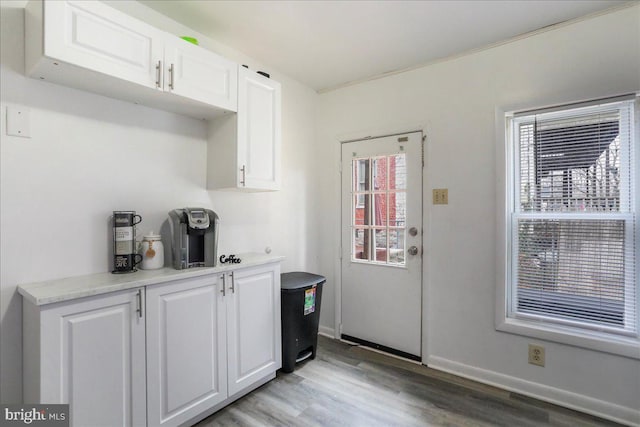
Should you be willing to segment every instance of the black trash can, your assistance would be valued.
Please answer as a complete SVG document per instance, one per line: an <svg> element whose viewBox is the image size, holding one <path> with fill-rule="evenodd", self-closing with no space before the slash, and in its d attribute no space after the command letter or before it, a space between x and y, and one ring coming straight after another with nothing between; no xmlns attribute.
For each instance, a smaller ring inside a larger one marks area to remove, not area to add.
<svg viewBox="0 0 640 427"><path fill-rule="evenodd" d="M322 292L322 286L327 279L323 276L305 272L291 272L281 274L281 311L282 333L282 371L288 373L293 372L296 363L309 358L315 358L317 345L317 340Z"/></svg>

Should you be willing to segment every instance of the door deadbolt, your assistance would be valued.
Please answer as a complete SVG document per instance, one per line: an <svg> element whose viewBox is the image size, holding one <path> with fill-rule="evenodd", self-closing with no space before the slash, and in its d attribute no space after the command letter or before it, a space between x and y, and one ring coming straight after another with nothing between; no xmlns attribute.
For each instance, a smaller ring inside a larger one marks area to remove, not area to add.
<svg viewBox="0 0 640 427"><path fill-rule="evenodd" d="M416 227L411 227L409 230L409 234L414 237L418 234L418 231Z"/></svg>

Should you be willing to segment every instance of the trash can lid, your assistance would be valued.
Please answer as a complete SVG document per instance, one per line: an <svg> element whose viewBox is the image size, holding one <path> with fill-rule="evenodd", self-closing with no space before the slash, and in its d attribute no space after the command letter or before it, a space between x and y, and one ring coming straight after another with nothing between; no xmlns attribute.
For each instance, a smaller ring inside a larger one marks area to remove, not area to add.
<svg viewBox="0 0 640 427"><path fill-rule="evenodd" d="M286 273L281 273L281 290L291 290L309 287L316 284L324 283L327 279L323 276L306 272L290 272Z"/></svg>

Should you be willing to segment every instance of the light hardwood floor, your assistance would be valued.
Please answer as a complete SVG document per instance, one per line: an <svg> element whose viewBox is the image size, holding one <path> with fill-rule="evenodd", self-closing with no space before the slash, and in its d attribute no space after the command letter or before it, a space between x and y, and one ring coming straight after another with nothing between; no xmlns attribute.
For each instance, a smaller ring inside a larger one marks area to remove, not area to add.
<svg viewBox="0 0 640 427"><path fill-rule="evenodd" d="M561 426L565 427L584 426L618 426L614 423L441 372L321 336L316 359L300 363L292 374L277 373L277 378L213 415L198 423L196 427L223 426L480 426Z"/></svg>

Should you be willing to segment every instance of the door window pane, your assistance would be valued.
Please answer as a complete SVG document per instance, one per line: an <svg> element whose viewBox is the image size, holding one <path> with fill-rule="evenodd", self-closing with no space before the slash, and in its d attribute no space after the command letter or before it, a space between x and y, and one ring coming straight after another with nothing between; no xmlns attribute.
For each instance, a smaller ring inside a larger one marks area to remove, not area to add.
<svg viewBox="0 0 640 427"><path fill-rule="evenodd" d="M388 246L387 237L387 229L374 229L375 239L376 251L375 257L375 261L383 262L387 262L387 250Z"/></svg>
<svg viewBox="0 0 640 427"><path fill-rule="evenodd" d="M406 192L394 192L389 194L389 226L394 227L406 227Z"/></svg>
<svg viewBox="0 0 640 427"><path fill-rule="evenodd" d="M370 230L361 228L354 229L353 242L353 249L352 251L354 259L365 260L369 260L369 254L368 243L369 241L368 234Z"/></svg>
<svg viewBox="0 0 640 427"><path fill-rule="evenodd" d="M393 229L389 231L389 263L398 264L404 264L405 260L405 229Z"/></svg>
<svg viewBox="0 0 640 427"><path fill-rule="evenodd" d="M369 169L370 159L357 159L353 161L353 192L361 192L368 191L370 186L369 185L370 180L369 177Z"/></svg>
<svg viewBox="0 0 640 427"><path fill-rule="evenodd" d="M386 201L387 197L387 193L377 193L372 195L374 201L373 205L372 216L372 225L379 226L387 226L387 203Z"/></svg>
<svg viewBox="0 0 640 427"><path fill-rule="evenodd" d="M394 190L406 190L407 179L406 168L406 161L405 154L399 154L393 155L388 157L389 167L389 189Z"/></svg>
<svg viewBox="0 0 640 427"><path fill-rule="evenodd" d="M388 175L387 170L388 158L386 157L373 158L373 180L374 190L387 190L387 181Z"/></svg>
<svg viewBox="0 0 640 427"><path fill-rule="evenodd" d="M370 217L369 213L370 199L370 195L366 194L362 194L360 195L354 195L353 224L356 226L369 225L369 221Z"/></svg>

